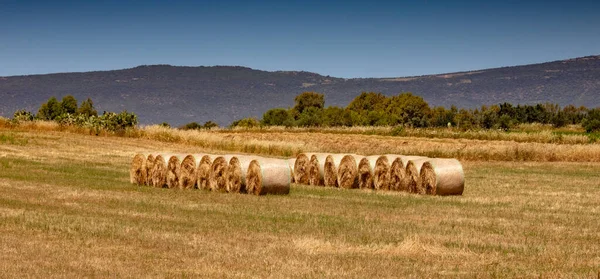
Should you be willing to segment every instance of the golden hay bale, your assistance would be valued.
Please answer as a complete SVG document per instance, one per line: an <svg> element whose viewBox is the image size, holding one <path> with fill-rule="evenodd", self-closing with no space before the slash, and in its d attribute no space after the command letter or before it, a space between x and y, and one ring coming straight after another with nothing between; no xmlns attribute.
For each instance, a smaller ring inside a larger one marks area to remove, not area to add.
<svg viewBox="0 0 600 279"><path fill-rule="evenodd" d="M161 156L160 154L155 157L154 165L152 169L152 186L159 188L162 188L166 186L166 182L167 164L165 159L162 154Z"/></svg>
<svg viewBox="0 0 600 279"><path fill-rule="evenodd" d="M387 154L379 157L376 161L375 166L373 172L373 180L374 188L378 190L392 190L391 181L391 163L397 158L401 155Z"/></svg>
<svg viewBox="0 0 600 279"><path fill-rule="evenodd" d="M379 156L373 155L362 158L358 164L358 187L361 189L373 189L373 171L375 167L375 162Z"/></svg>
<svg viewBox="0 0 600 279"><path fill-rule="evenodd" d="M301 153L297 155L296 160L294 166L294 179L295 183L300 184L308 184L309 180L308 169L309 169L310 157L314 153Z"/></svg>
<svg viewBox="0 0 600 279"><path fill-rule="evenodd" d="M310 158L308 171L309 179L308 184L315 186L324 186L324 165L328 154L324 153L315 153Z"/></svg>
<svg viewBox="0 0 600 279"><path fill-rule="evenodd" d="M433 195L462 195L464 188L465 179L464 176L464 172L461 163L455 159L432 159L422 164L420 172L420 177L422 186L425 190L426 194Z"/></svg>
<svg viewBox="0 0 600 279"><path fill-rule="evenodd" d="M171 155L168 160L167 163L167 187L170 188L180 188L180 183L179 183L181 168L181 162L184 158L186 156L180 155Z"/></svg>
<svg viewBox="0 0 600 279"><path fill-rule="evenodd" d="M151 175L154 164L155 158L153 154L149 154L147 157L145 167L146 165L146 174L147 174L146 178L145 185L150 186L152 186L153 185L152 180L152 175Z"/></svg>
<svg viewBox="0 0 600 279"><path fill-rule="evenodd" d="M227 174L228 160L230 160L232 156L230 155L222 155L214 159L211 166L209 179L209 183L211 191L226 192L227 178Z"/></svg>
<svg viewBox="0 0 600 279"><path fill-rule="evenodd" d="M291 183L295 183L294 172L294 167L296 159L297 158L289 158L291 159L287 159L288 165L290 169L291 179Z"/></svg>
<svg viewBox="0 0 600 279"><path fill-rule="evenodd" d="M425 190L422 186L420 175L420 170L423 164L432 159L428 158L423 159L409 160L406 166L406 173L408 181L407 186L408 191L412 193L425 194Z"/></svg>
<svg viewBox="0 0 600 279"><path fill-rule="evenodd" d="M334 187L339 187L337 176L338 174L338 167L342 159L346 155L342 154L332 154L327 156L325 161L324 168L324 182L325 186Z"/></svg>
<svg viewBox="0 0 600 279"><path fill-rule="evenodd" d="M287 160L266 158L259 158L251 161L248 168L246 178L246 187L248 194L262 195L269 194L283 194L281 195L289 194L290 188L291 178L288 165L286 161Z"/></svg>
<svg viewBox="0 0 600 279"><path fill-rule="evenodd" d="M390 189L394 191L409 191L408 186L408 178L406 174L406 166L409 160L413 160L427 158L420 156L397 156L393 161L390 167Z"/></svg>
<svg viewBox="0 0 600 279"><path fill-rule="evenodd" d="M187 189L194 189L197 181L197 162L199 162L195 155L190 154L185 156L181 163L180 168L179 183L180 188Z"/></svg>
<svg viewBox="0 0 600 279"><path fill-rule="evenodd" d="M338 184L340 188L351 189L358 188L358 162L365 156L350 154L344 156L341 161L338 168Z"/></svg>
<svg viewBox="0 0 600 279"><path fill-rule="evenodd" d="M256 156L252 156L236 155L230 159L227 169L227 173L226 177L227 181L226 187L226 191L232 193L246 193L246 177L247 171L251 161L260 158ZM288 169L289 171L289 165L287 165Z"/></svg>
<svg viewBox="0 0 600 279"><path fill-rule="evenodd" d="M201 157L197 167L197 172L196 170L197 178L197 185L198 189L209 190L210 190L210 184L209 182L212 162L211 155L205 155Z"/></svg>
<svg viewBox="0 0 600 279"><path fill-rule="evenodd" d="M142 154L136 154L133 158L130 167L130 183L134 184L143 185L145 182L147 174L146 173L145 160L146 162L146 156Z"/></svg>

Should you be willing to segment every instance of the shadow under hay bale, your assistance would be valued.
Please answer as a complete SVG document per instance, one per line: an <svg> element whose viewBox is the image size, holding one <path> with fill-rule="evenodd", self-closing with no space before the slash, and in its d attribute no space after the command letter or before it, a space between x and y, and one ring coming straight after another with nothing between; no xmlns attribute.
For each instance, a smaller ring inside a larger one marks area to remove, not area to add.
<svg viewBox="0 0 600 279"><path fill-rule="evenodd" d="M294 166L294 179L295 183L300 184L308 185L309 181L309 177L308 168L309 170L310 157L314 153L300 153L296 158Z"/></svg>
<svg viewBox="0 0 600 279"><path fill-rule="evenodd" d="M409 160L413 160L427 158L420 156L404 156L400 155L394 159L390 167L390 189L393 191L402 191L409 192L408 185L408 177L406 173L406 166Z"/></svg>
<svg viewBox="0 0 600 279"><path fill-rule="evenodd" d="M145 184L147 174L146 169L146 156L142 154L136 154L133 158L130 167L130 183L134 184L141 185Z"/></svg>
<svg viewBox="0 0 600 279"><path fill-rule="evenodd" d="M464 188L465 179L464 178L464 172L461 163L455 159L432 159L422 164L420 171L420 181L427 195L462 195Z"/></svg>
<svg viewBox="0 0 600 279"><path fill-rule="evenodd" d="M345 155L340 162L338 169L338 184L340 188L351 189L358 188L358 163L364 156L351 154L349 155Z"/></svg>
<svg viewBox="0 0 600 279"><path fill-rule="evenodd" d="M423 159L409 160L406 167L406 173L408 181L408 190L410 193L425 194L425 189L421 183L420 174L420 170L423 164L432 159L428 158Z"/></svg>
<svg viewBox="0 0 600 279"><path fill-rule="evenodd" d="M342 158L346 155L342 154L332 154L327 156L324 166L324 182L325 186L332 187L339 187L338 178L338 166L340 165Z"/></svg>
<svg viewBox="0 0 600 279"><path fill-rule="evenodd" d="M206 190L210 190L210 181L209 183L212 163L212 159L211 155L205 155L203 156L202 156L199 163L198 164L196 173L197 175L197 188L199 189Z"/></svg>
<svg viewBox="0 0 600 279"><path fill-rule="evenodd" d="M248 168L246 178L246 187L248 194L260 195L273 194L284 195L289 194L291 179L288 163L283 159L259 158L251 161Z"/></svg>
<svg viewBox="0 0 600 279"><path fill-rule="evenodd" d="M144 184L144 185L151 186L153 185L152 179L152 175L151 175L153 167L154 167L155 156L153 154L149 154L147 157L145 166L146 172L146 180Z"/></svg>
<svg viewBox="0 0 600 279"><path fill-rule="evenodd" d="M324 186L324 167L326 159L328 155L327 153L316 153L311 156L309 163L309 170L308 168L309 179L308 184L314 186Z"/></svg>
<svg viewBox="0 0 600 279"><path fill-rule="evenodd" d="M251 161L260 158L256 156L236 155L230 159L227 169L227 173L226 178L227 178L226 191L230 193L246 193L246 178L248 169ZM286 165L289 171L289 167L286 160Z"/></svg>
<svg viewBox="0 0 600 279"><path fill-rule="evenodd" d="M154 165L152 171L152 186L154 187L161 188L166 187L167 183L166 179L167 167L167 163L165 159L162 154L161 156L160 154L155 157Z"/></svg>
<svg viewBox="0 0 600 279"><path fill-rule="evenodd" d="M375 167L375 162L379 156L373 155L362 158L358 164L358 187L361 189L374 189L373 182L373 171Z"/></svg>

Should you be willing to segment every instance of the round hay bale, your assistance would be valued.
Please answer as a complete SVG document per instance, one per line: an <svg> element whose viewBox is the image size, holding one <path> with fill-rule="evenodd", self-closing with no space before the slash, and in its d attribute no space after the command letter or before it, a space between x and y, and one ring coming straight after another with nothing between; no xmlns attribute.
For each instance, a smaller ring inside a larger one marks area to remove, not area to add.
<svg viewBox="0 0 600 279"><path fill-rule="evenodd" d="M211 155L205 155L201 157L197 167L197 172L196 170L197 178L197 185L198 189L206 190L210 190L210 184L209 182L212 162Z"/></svg>
<svg viewBox="0 0 600 279"><path fill-rule="evenodd" d="M151 175L154 164L155 158L153 154L149 154L147 157L145 167L146 165L146 174L147 174L146 178L145 185L150 186L152 186L153 185L152 180L152 175Z"/></svg>
<svg viewBox="0 0 600 279"><path fill-rule="evenodd" d="M375 167L375 162L379 156L373 155L374 156L369 156L362 158L358 164L358 187L361 189L373 189L373 171Z"/></svg>
<svg viewBox="0 0 600 279"><path fill-rule="evenodd" d="M409 160L406 166L406 173L408 181L407 186L409 192L412 193L425 194L425 190L422 186L420 175L420 170L423 164L432 159L428 158L423 159Z"/></svg>
<svg viewBox="0 0 600 279"><path fill-rule="evenodd" d="M136 154L133 158L130 167L130 183L135 184L141 185L145 184L147 174L146 169L145 162L146 164L146 156L142 154Z"/></svg>
<svg viewBox="0 0 600 279"><path fill-rule="evenodd" d="M251 161L260 158L256 156L252 156L236 155L231 158L228 165L226 179L227 177L226 191L232 193L246 193L246 174ZM287 165L288 169L289 171L289 165Z"/></svg>
<svg viewBox="0 0 600 279"><path fill-rule="evenodd" d="M375 166L373 172L373 180L374 188L378 190L392 190L391 181L391 164L395 159L399 157L399 155L390 154L386 154L379 157L376 161Z"/></svg>
<svg viewBox="0 0 600 279"><path fill-rule="evenodd" d="M168 161L167 162L167 187L170 188L181 188L179 183L181 168L181 161L183 160L185 156L179 155L171 155Z"/></svg>
<svg viewBox="0 0 600 279"><path fill-rule="evenodd" d="M324 168L324 182L325 186L334 187L339 187L338 179L337 174L338 176L338 167L342 159L346 155L342 154L332 154L327 156L325 161Z"/></svg>
<svg viewBox="0 0 600 279"><path fill-rule="evenodd" d="M420 156L397 156L393 161L390 167L390 189L394 191L404 191L409 192L408 185L408 178L406 174L406 166L409 160L413 160L427 158Z"/></svg>
<svg viewBox="0 0 600 279"><path fill-rule="evenodd" d="M152 186L154 187L161 188L166 187L166 182L167 164L165 158L161 155L157 155L155 158L154 165L152 171Z"/></svg>
<svg viewBox="0 0 600 279"><path fill-rule="evenodd" d="M345 155L342 159L338 168L338 184L340 188L351 189L358 188L358 163L364 156L355 155L349 154L351 155Z"/></svg>
<svg viewBox="0 0 600 279"><path fill-rule="evenodd" d="M294 179L295 183L299 184L303 184L307 185L309 182L309 176L308 172L310 160L310 156L312 156L312 153L300 153L296 158L296 160L294 166Z"/></svg>
<svg viewBox="0 0 600 279"><path fill-rule="evenodd" d="M465 179L464 178L464 172L461 163L455 159L432 159L422 164L420 172L420 177L422 186L425 190L425 193L431 195L462 195L464 188Z"/></svg>
<svg viewBox="0 0 600 279"><path fill-rule="evenodd" d="M230 156L219 156L213 160L210 171L209 182L210 187L211 191L222 192L226 192L227 178L227 173L228 161L233 156L229 155Z"/></svg>
<svg viewBox="0 0 600 279"><path fill-rule="evenodd" d="M197 181L197 162L200 160L197 160L195 155L190 154L190 155L185 156L183 160L181 161L180 170L179 180L180 188L185 189L194 189Z"/></svg>
<svg viewBox="0 0 600 279"><path fill-rule="evenodd" d="M286 161L287 160L266 158L259 158L251 161L248 168L246 178L246 187L248 194L262 195L271 194L278 194L282 195L289 194L290 188L291 178L288 165Z"/></svg>
<svg viewBox="0 0 600 279"><path fill-rule="evenodd" d="M287 159L288 165L290 169L291 179L291 183L295 183L294 172L294 167L296 159L297 158L289 158L291 159Z"/></svg>
<svg viewBox="0 0 600 279"><path fill-rule="evenodd" d="M308 184L315 186L324 186L324 165L328 154L324 153L316 153L311 156L309 163L308 173L309 179Z"/></svg>

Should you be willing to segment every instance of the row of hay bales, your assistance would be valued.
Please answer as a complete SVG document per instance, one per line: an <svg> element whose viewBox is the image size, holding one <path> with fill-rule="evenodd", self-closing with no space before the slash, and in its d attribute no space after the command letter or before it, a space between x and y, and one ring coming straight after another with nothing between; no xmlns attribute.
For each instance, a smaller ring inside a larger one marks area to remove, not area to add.
<svg viewBox="0 0 600 279"><path fill-rule="evenodd" d="M383 155L365 156L349 154L302 153L296 157L293 170L293 177L296 183L319 186L339 187L349 189L353 188L396 191L404 191L412 193L435 195L462 195L464 187L464 174L461 163L455 159L430 158L418 156L407 156L391 154Z"/></svg>
<svg viewBox="0 0 600 279"><path fill-rule="evenodd" d="M201 189L219 192L238 193L245 193L258 195L273 194L288 194L290 189L293 161L255 156L239 155L186 154L136 154L132 161L130 171L130 179L131 183L162 188Z"/></svg>

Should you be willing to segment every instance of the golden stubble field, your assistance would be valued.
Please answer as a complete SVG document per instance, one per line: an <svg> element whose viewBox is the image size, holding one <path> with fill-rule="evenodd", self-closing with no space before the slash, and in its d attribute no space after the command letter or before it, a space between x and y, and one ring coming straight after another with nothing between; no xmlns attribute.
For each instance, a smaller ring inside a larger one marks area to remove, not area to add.
<svg viewBox="0 0 600 279"><path fill-rule="evenodd" d="M471 160L463 162L466 178L465 194L457 197L438 197L293 185L289 196L260 196L221 194L195 190L160 189L134 186L128 183L128 164L134 153L147 151L204 152L225 153L208 145L200 146L195 142L95 136L53 131L24 131L0 129L0 277L90 277L188 277L420 277L597 277L600 267L600 163L586 162L516 162ZM284 141L301 149L309 147L330 148L338 138L309 139L310 134L296 134L296 140L286 133L264 136L258 133L238 133L214 135L261 146L273 142L274 150ZM339 151L364 146L365 138L371 150L379 152L392 141L402 139L363 135L349 137L340 143ZM408 138L409 145L418 146L419 138ZM235 149L239 146L222 142L224 149ZM424 146L433 141L423 139Z"/></svg>

